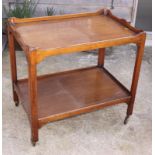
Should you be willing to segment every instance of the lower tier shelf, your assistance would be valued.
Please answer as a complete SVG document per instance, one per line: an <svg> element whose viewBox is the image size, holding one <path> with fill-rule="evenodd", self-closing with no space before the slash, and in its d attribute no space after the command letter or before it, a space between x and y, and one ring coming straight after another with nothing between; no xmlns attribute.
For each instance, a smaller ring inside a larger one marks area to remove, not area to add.
<svg viewBox="0 0 155 155"><path fill-rule="evenodd" d="M129 102L130 98L131 98L130 93L127 89L114 78L106 69L102 68L94 67L89 68L81 69L48 75L39 76L37 81L38 85L38 93L37 97L38 105L38 116L39 126L40 126L48 122L57 120L61 119L75 115L91 111L105 107L111 105L125 102ZM19 80L15 88L22 101L24 108L29 115L29 111L28 92L28 82L27 78L22 80Z"/></svg>

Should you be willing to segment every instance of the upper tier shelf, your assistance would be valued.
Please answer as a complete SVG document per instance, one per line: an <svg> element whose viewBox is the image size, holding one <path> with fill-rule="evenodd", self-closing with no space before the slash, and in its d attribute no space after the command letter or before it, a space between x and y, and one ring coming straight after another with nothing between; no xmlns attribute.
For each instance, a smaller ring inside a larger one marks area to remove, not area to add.
<svg viewBox="0 0 155 155"><path fill-rule="evenodd" d="M32 18L21 19L15 18L9 18L9 24L17 40L23 48L28 47L28 51L32 51L37 50L43 52L50 52L45 56L49 55L53 55L72 52L97 48L106 47L114 45L118 45L131 42L137 42L136 38L139 39L139 35L144 33L144 32L133 27L126 21L115 16L108 10L102 10L92 13L71 14L71 15L56 16Z"/></svg>

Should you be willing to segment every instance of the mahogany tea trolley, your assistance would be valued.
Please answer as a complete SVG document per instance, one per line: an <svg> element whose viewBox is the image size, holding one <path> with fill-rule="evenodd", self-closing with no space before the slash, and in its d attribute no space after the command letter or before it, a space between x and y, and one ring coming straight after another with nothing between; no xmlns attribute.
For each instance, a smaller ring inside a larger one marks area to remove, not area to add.
<svg viewBox="0 0 155 155"><path fill-rule="evenodd" d="M8 20L8 33L11 68L13 95L14 101L17 107L20 99L22 105L28 116L31 127L31 141L34 146L38 140L38 131L41 126L47 123L80 114L100 109L104 107L122 103L127 103L127 114L124 123L126 124L129 117L132 114L140 70L145 43L146 33L143 31L135 28L129 24L126 20L118 18L112 14L110 10L104 9L95 12L74 14L66 15L19 19L14 17ZM131 87L130 91L118 81L104 66L105 48L130 43L134 43L137 47L137 52ZM42 61L49 56L54 56L56 55L91 50L95 49L99 49L98 56L98 63L96 66L68 71L52 74L37 76L37 65ZM25 54L28 66L28 79L17 79L16 58L14 41L15 40L19 43Z"/></svg>

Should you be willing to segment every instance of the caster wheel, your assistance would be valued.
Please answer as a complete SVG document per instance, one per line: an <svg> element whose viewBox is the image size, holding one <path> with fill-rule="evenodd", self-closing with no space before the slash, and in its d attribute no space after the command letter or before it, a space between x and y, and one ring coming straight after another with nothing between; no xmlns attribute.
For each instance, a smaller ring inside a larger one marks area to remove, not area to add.
<svg viewBox="0 0 155 155"><path fill-rule="evenodd" d="M36 146L36 142L32 141L31 140L32 146Z"/></svg>
<svg viewBox="0 0 155 155"><path fill-rule="evenodd" d="M16 107L19 106L19 102L17 101L15 101L15 105Z"/></svg>
<svg viewBox="0 0 155 155"><path fill-rule="evenodd" d="M124 122L125 126L128 122L129 118L129 116L126 116Z"/></svg>

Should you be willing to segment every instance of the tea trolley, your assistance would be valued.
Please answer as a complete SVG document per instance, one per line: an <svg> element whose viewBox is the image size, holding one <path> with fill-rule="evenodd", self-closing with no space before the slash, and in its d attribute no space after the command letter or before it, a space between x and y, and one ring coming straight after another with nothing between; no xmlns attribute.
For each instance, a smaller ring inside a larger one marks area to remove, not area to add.
<svg viewBox="0 0 155 155"><path fill-rule="evenodd" d="M110 10L106 9L102 9L96 12L74 14L31 18L9 18L8 23L8 33L12 80L13 94L13 99L17 107L20 101L28 116L31 127L31 141L34 146L38 140L38 129L47 123L80 114L92 111L116 104L123 103L127 103L127 114L124 123L126 124L129 117L132 114L140 70L145 43L146 33L143 31L135 28L125 20L117 17L112 14ZM131 89L129 90L110 73L104 66L105 52L105 48L131 43L135 43L137 47L136 57L132 80ZM48 57L57 55L90 50L93 50L98 48L98 63L96 66L68 71L39 76L37 76L37 65ZM17 76L16 62L15 45L15 40L17 41L23 50L27 61L28 73L28 79L18 79Z"/></svg>

